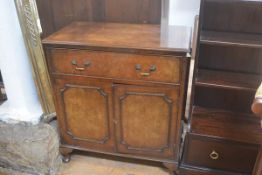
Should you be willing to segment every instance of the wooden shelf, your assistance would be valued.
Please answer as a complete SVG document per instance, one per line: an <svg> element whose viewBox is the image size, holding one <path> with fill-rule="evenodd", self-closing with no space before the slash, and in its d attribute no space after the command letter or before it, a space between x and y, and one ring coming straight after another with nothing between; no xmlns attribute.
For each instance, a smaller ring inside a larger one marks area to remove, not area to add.
<svg viewBox="0 0 262 175"><path fill-rule="evenodd" d="M236 113L228 111L213 109L206 108L194 106L192 111L191 128L192 132L194 133L212 136L235 140L236 141L240 141L258 144L262 144L262 130L260 120L259 118L251 114L246 114Z"/></svg>
<svg viewBox="0 0 262 175"><path fill-rule="evenodd" d="M206 31L202 31L201 34L200 39L200 43L204 44L221 45L238 46L247 47L258 48L262 48L262 35L252 34L238 33L224 32Z"/></svg>
<svg viewBox="0 0 262 175"><path fill-rule="evenodd" d="M214 87L221 88L231 89L244 90L256 91L256 90L259 86L262 80L262 75L260 75L241 73L229 72L212 70L204 69L199 69L195 84L198 86Z"/></svg>

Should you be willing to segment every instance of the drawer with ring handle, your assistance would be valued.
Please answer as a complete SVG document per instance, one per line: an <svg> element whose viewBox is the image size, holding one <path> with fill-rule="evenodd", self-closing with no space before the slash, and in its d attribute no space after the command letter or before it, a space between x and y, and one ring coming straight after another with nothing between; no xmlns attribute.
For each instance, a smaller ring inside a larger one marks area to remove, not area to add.
<svg viewBox="0 0 262 175"><path fill-rule="evenodd" d="M188 134L186 138L186 143L185 153L183 157L183 163L199 167L205 167L213 169L217 169L225 171L230 171L234 172L236 171L242 173L251 173L253 169L256 159L258 153L259 147L258 145L249 144L245 143L214 138L195 134Z"/></svg>

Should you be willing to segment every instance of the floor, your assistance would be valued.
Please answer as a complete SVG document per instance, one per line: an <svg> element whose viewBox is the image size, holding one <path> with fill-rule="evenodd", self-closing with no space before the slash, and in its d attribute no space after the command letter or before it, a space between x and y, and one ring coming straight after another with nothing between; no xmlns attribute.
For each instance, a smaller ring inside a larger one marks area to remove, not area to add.
<svg viewBox="0 0 262 175"><path fill-rule="evenodd" d="M100 155L95 155L91 154L87 155L73 154L70 162L66 164L63 163L62 167L60 171L59 175L167 175L170 173L167 173L165 169L161 166L161 164L154 162L150 162L140 161L132 159L128 159L118 158L110 156Z"/></svg>

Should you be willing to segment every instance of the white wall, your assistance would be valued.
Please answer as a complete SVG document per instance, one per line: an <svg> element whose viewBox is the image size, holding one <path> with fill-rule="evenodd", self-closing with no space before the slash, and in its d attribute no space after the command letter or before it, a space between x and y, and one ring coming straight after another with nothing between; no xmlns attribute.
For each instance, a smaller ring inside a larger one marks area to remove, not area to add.
<svg viewBox="0 0 262 175"><path fill-rule="evenodd" d="M170 11L169 24L172 25L184 25L188 26L193 27L195 15L199 14L200 2L200 0L170 0Z"/></svg>
<svg viewBox="0 0 262 175"><path fill-rule="evenodd" d="M14 0L0 0L1 5L0 6L0 67L2 74L7 95L8 101L4 104L0 106L0 120L11 121L24 121L28 122L37 123L39 119L42 114L42 110L39 102L35 85L33 79L31 67L20 27L16 10Z"/></svg>

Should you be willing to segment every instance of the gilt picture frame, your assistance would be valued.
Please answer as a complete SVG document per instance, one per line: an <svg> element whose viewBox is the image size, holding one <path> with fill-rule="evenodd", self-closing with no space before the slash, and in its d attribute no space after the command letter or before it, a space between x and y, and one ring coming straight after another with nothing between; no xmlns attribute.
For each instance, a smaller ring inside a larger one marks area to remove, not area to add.
<svg viewBox="0 0 262 175"><path fill-rule="evenodd" d="M56 115L55 111L53 98L52 93L52 89L46 61L41 41L41 35L42 31L39 17L37 7L35 0L14 0L16 5L17 12L21 28L24 38L25 44L27 48L28 54L32 67L32 72L34 80L38 93L39 100L41 104L43 112L44 112L44 116L54 116Z"/></svg>

